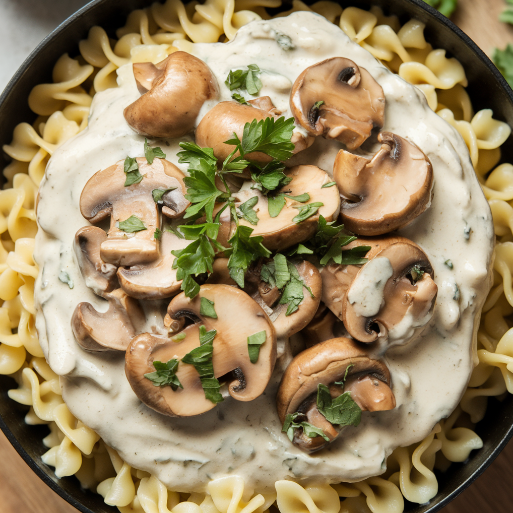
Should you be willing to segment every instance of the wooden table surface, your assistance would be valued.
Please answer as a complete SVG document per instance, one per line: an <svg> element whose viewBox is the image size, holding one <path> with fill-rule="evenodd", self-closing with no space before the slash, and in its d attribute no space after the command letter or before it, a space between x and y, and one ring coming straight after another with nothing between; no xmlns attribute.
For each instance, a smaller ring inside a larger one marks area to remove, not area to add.
<svg viewBox="0 0 513 513"><path fill-rule="evenodd" d="M41 513L76 513L76 510L69 505L45 485L39 479L22 460L0 431L0 513L18 513L22 512ZM475 483L448 506L441 513L511 513L513 509L513 488L510 484L510 476L513 476L513 439L497 459ZM513 43L513 27L498 22L498 16L506 4L503 0L459 0L459 8L453 19L489 56L495 46L502 48L509 42Z"/></svg>

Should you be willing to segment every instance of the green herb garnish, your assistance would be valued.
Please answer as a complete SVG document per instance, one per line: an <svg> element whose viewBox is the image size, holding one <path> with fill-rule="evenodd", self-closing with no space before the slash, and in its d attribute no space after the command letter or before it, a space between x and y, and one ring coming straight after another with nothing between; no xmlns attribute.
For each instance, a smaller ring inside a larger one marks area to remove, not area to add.
<svg viewBox="0 0 513 513"><path fill-rule="evenodd" d="M326 188L331 187L337 184L336 183L335 181L334 181L330 181L332 182L329 182L321 186L321 188Z"/></svg>
<svg viewBox="0 0 513 513"><path fill-rule="evenodd" d="M175 391L179 388L184 388L176 375L176 373L179 363L177 359L172 359L165 363L158 361L154 361L153 365L156 370L155 372L145 374L144 376L152 382L154 386L164 387L165 386L171 386L172 390Z"/></svg>
<svg viewBox="0 0 513 513"><path fill-rule="evenodd" d="M254 196L239 206L240 216L251 224L256 226L259 220L257 213L253 208L258 202L258 197Z"/></svg>
<svg viewBox="0 0 513 513"><path fill-rule="evenodd" d="M235 94L232 94L232 99L243 105L252 106L251 104L247 102L245 98L241 95L237 93L233 93Z"/></svg>
<svg viewBox="0 0 513 513"><path fill-rule="evenodd" d="M458 0L423 0L428 4L436 9L442 14L447 17L450 17L455 10L456 9Z"/></svg>
<svg viewBox="0 0 513 513"><path fill-rule="evenodd" d="M414 265L411 270L410 273L412 277L413 282L415 283L422 279L422 275L423 276L425 272L421 269L419 265Z"/></svg>
<svg viewBox="0 0 513 513"><path fill-rule="evenodd" d="M236 89L247 90L250 95L257 95L262 87L262 83L258 77L261 71L259 67L255 64L251 64L244 70L231 70L228 75L225 83L231 92Z"/></svg>
<svg viewBox="0 0 513 513"><path fill-rule="evenodd" d="M154 159L156 158L165 159L166 155L160 147L158 147L152 148L148 143L147 139L145 137L144 147L144 151L147 162L151 165L152 164Z"/></svg>
<svg viewBox="0 0 513 513"><path fill-rule="evenodd" d="M127 156L124 162L124 172L126 175L126 179L124 185L125 187L130 186L134 184L140 183L144 177L140 172L138 164L136 158L129 157Z"/></svg>
<svg viewBox="0 0 513 513"><path fill-rule="evenodd" d="M175 190L178 187L170 187L172 188L164 189L160 188L152 190L152 195L154 202L158 204L158 203L162 201L163 196L168 192Z"/></svg>
<svg viewBox="0 0 513 513"><path fill-rule="evenodd" d="M142 231L147 229L142 220L135 215L131 215L128 219L118 222L118 228L122 231L128 233L132 233Z"/></svg>
<svg viewBox="0 0 513 513"><path fill-rule="evenodd" d="M160 240L162 235L162 231L158 228L156 228L154 232L154 239L159 240Z"/></svg>
<svg viewBox="0 0 513 513"><path fill-rule="evenodd" d="M448 268L452 270L454 266L453 265L452 261L449 259L447 259L444 263Z"/></svg>
<svg viewBox="0 0 513 513"><path fill-rule="evenodd" d="M59 273L58 278L60 281L68 285L69 288L72 289L74 288L74 283L73 281L67 272L63 270L62 269Z"/></svg>
<svg viewBox="0 0 513 513"><path fill-rule="evenodd" d="M492 55L492 59L494 63L502 74L511 87L513 87L513 44L509 44L502 50L495 48Z"/></svg>
<svg viewBox="0 0 513 513"><path fill-rule="evenodd" d="M263 330L247 337L248 351L250 362L254 364L257 363L261 346L266 342L267 335L265 330Z"/></svg>
<svg viewBox="0 0 513 513"><path fill-rule="evenodd" d="M216 319L218 318L214 305L215 305L214 301L212 301L204 297L200 297L200 314L204 316Z"/></svg>
<svg viewBox="0 0 513 513"><path fill-rule="evenodd" d="M301 206L294 206L293 208L299 209L299 213L292 220L297 224L298 224L304 221L317 213L320 207L325 205L321 202L314 202L309 204Z"/></svg>
<svg viewBox="0 0 513 513"><path fill-rule="evenodd" d="M333 399L329 389L325 384L318 384L317 397L317 407L319 411L331 424L345 426L351 425L356 427L360 424L362 410L352 398L350 392L346 392Z"/></svg>
<svg viewBox="0 0 513 513"><path fill-rule="evenodd" d="M192 350L182 358L182 363L193 365L199 375L206 399L210 400L212 403L216 404L224 400L220 392L220 384L217 378L215 378L212 359L213 355L213 344L217 331L211 330L207 332L205 326L201 325L199 329L200 346Z"/></svg>
<svg viewBox="0 0 513 513"><path fill-rule="evenodd" d="M311 438L321 436L325 441L329 441L329 437L324 434L323 430L305 421L296 422L297 417L305 418L304 414L303 414L297 412L292 414L287 414L285 421L283 425L282 432L286 433L290 441L293 442L294 438L294 429L302 428L305 435Z"/></svg>

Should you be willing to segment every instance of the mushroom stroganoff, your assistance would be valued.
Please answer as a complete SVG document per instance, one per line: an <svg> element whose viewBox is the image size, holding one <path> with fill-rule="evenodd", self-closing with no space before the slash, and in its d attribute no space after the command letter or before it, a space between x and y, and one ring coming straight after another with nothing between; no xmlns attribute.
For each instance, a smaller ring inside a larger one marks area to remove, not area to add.
<svg viewBox="0 0 513 513"><path fill-rule="evenodd" d="M360 480L383 472L387 456L397 447L420 441L458 405L474 365L472 349L480 310L491 283L489 273L494 239L491 213L477 182L463 138L429 108L422 93L391 72L322 16L300 11L287 17L245 24L231 43L194 44L194 55L177 51L161 62L126 65L117 70L119 87L95 95L88 128L54 152L41 185L37 213L40 226L34 255L42 270L36 284L37 328L48 363L62 377L63 395L71 413L93 429L132 466L151 473L175 491L204 491L209 480L228 475L241 476L254 491L269 492L278 480L289 479L305 484Z"/></svg>

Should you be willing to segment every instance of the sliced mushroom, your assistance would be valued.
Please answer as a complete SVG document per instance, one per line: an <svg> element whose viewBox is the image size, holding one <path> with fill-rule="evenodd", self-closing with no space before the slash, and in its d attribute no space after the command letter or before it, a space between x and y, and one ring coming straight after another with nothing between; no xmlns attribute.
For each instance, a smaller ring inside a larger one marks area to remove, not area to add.
<svg viewBox="0 0 513 513"><path fill-rule="evenodd" d="M136 158L143 178L139 183L125 187L124 161L120 161L106 169L98 172L86 183L80 198L80 207L82 215L94 225L110 215L111 221L107 239L100 245L100 256L103 261L118 266L130 266L155 261L159 256L159 242L154 236L156 228L160 227L158 207L153 198L152 191L156 189L170 190L163 195L164 206L161 212L169 217L182 216L189 203L184 197L186 190L183 180L184 175L176 166L164 159L155 158L152 164L148 164L145 158ZM133 215L140 219L147 229L133 233L127 233L119 229L118 222L127 220Z"/></svg>
<svg viewBox="0 0 513 513"><path fill-rule="evenodd" d="M194 322L180 331L179 335L185 334L185 338L177 343L172 339L145 334L136 337L127 350L125 371L129 382L137 396L148 406L163 414L173 416L191 416L200 414L214 408L215 404L206 398L198 373L192 365L180 362L176 374L184 388L173 391L170 386L156 387L144 375L155 371L153 361L167 362L172 359L180 360L188 353L199 346L199 326L204 325L207 331L217 330L213 345L212 361L215 377L229 382L228 391L233 398L240 401L251 401L263 393L270 379L276 360L276 335L272 323L260 306L243 291L224 285L203 285L195 299L187 298L182 292L169 303L165 323L168 327L185 318ZM261 347L257 363L250 363L248 348L248 337L265 330L266 339ZM213 301L217 319L210 318L201 313L201 297ZM174 340L178 338L174 332Z"/></svg>
<svg viewBox="0 0 513 513"><path fill-rule="evenodd" d="M224 161L236 147L224 143L232 138L234 133L242 140L244 125L255 120L259 121L271 117L277 118L279 114L269 97L262 97L250 101L254 106L245 105L232 101L220 102L205 115L196 130L196 142L199 146L213 148L214 154L219 160ZM294 134L295 153L310 146L314 139L310 137L304 137L300 134ZM272 158L261 152L248 153L244 158L263 164L271 162Z"/></svg>
<svg viewBox="0 0 513 513"><path fill-rule="evenodd" d="M335 57L323 61L309 67L300 74L293 86L290 99L291 110L296 120L310 135L317 136L321 135L344 143L348 149L358 148L370 135L374 127L381 128L384 123L385 97L381 87L366 69L359 67L351 60L341 57Z"/></svg>
<svg viewBox="0 0 513 513"><path fill-rule="evenodd" d="M336 316L323 304L321 304L311 321L301 332L305 341L306 347L310 347L330 339L335 338L334 329L335 325L338 320Z"/></svg>
<svg viewBox="0 0 513 513"><path fill-rule="evenodd" d="M81 272L87 286L93 290L98 296L104 296L104 294L112 291L119 286L117 282L116 275L117 267L111 264L106 263L101 259L100 252L100 246L107 238L107 234L100 228L91 226L87 226L78 230L75 236L74 243L74 248Z"/></svg>
<svg viewBox="0 0 513 513"><path fill-rule="evenodd" d="M125 119L132 129L138 133L150 137L180 137L193 130L196 119L205 101L217 98L219 94L217 82L209 67L201 60L186 52L179 51L174 53L156 65L149 63L137 63L133 65L135 79L142 96L124 110Z"/></svg>
<svg viewBox="0 0 513 513"><path fill-rule="evenodd" d="M278 304L283 293L276 287L271 288L261 277L262 262L250 268L245 275L245 286L244 291L254 299L262 308L273 322L277 338L288 338L306 327L314 316L319 306L322 290L322 278L316 267L307 260L294 263L300 277L304 284L312 293L305 288L303 290L304 297L297 310L290 315L286 316L287 304ZM207 283L218 283L237 287L236 282L230 277L227 265L228 258L219 258L214 261L213 272L208 278Z"/></svg>
<svg viewBox="0 0 513 513"><path fill-rule="evenodd" d="M358 234L368 236L381 235L398 229L408 224L425 211L430 206L433 181L432 165L426 155L416 146L403 138L389 132L383 132L377 137L382 144L381 148L371 160L340 150L334 162L334 178L342 196L341 217L346 228Z"/></svg>
<svg viewBox="0 0 513 513"><path fill-rule="evenodd" d="M107 311L103 313L97 311L90 303L84 302L78 304L73 314L71 322L72 329L78 343L85 350L94 352L115 350L120 351L125 351L136 333L136 327L141 326L145 321L144 315L137 301L124 293L120 288L103 296L108 299L109 307Z"/></svg>
<svg viewBox="0 0 513 513"><path fill-rule="evenodd" d="M277 395L277 405L280 421L284 424L287 414L300 413L308 423L321 428L329 439L329 443L319 436L311 438L305 435L300 428L295 431L294 444L306 452L312 452L322 449L337 437L343 428L330 423L317 408L316 399L318 385L322 384L328 387L333 398L345 392L349 392L362 411L383 411L395 408L395 397L391 389L391 375L384 362L370 358L365 348L351 339L340 337L323 342L307 349L294 358L283 375ZM346 380L344 387L334 384Z"/></svg>
<svg viewBox="0 0 513 513"><path fill-rule="evenodd" d="M327 221L331 221L337 217L340 205L340 199L339 194L335 187L321 187L332 180L327 173L315 166L307 165L301 165L289 169L284 173L293 180L274 194L284 193L288 196L298 196L308 192L310 198L307 202L301 203L285 196L285 205L277 217L271 217L269 213L268 198L256 190L251 189L252 182L246 182L238 193L233 193L238 202L243 203L254 196L258 196L258 201L254 208L257 213L259 220L256 226L243 219L239 220L239 224L247 226L254 230L251 236L262 236L264 246L271 250L279 251L310 238L316 231L318 224L319 216L323 215ZM294 219L300 212L301 207L306 207L312 203L323 203L316 213L297 224ZM235 226L231 224L231 234L235 230ZM227 222L231 222L227 216Z"/></svg>
<svg viewBox="0 0 513 513"><path fill-rule="evenodd" d="M177 270L172 268L175 258L171 251L185 248L191 242L184 239L181 239L173 233L167 231L163 231L161 237L161 245L160 249L161 257L156 261L146 265L139 265L128 268L119 268L117 274L121 288L130 296L139 299L146 299L150 300L168 298L178 293L181 286L182 280L177 280L176 276Z"/></svg>
<svg viewBox="0 0 513 513"><path fill-rule="evenodd" d="M407 239L400 237L369 240L358 239L358 245L371 245L372 249L365 256L370 260L363 266L330 264L322 270L323 288L322 300L344 324L349 334L360 342L374 342L379 338L389 344L399 345L409 342L420 328L426 325L432 316L437 293L437 286L434 281L434 272L427 256L418 245Z"/></svg>

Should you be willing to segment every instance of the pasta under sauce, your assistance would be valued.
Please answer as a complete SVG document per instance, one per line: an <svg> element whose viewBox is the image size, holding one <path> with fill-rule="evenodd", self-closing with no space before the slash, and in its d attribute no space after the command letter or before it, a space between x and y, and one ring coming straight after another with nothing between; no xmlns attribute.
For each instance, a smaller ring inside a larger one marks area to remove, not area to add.
<svg viewBox="0 0 513 513"><path fill-rule="evenodd" d="M409 445L425 438L439 420L450 415L460 400L474 366L475 330L479 321L479 314L490 285L491 258L494 233L490 210L477 182L465 143L455 129L429 109L425 98L418 90L387 69L340 30L321 16L303 12L268 21L257 21L241 28L230 44L196 44L189 50L208 64L219 81L222 101L232 96L223 83L230 69L255 63L263 70L261 95L269 95L286 117L290 117L288 100L292 83L306 67L332 56L344 55L369 71L384 89L387 103L384 129L409 139L422 149L432 162L435 178L431 208L399 233L420 245L433 265L439 292L434 317L413 342L387 350L385 361L390 369L397 408L377 415L365 413L359 428L349 428L338 440L319 454L308 455L291 445L283 433L275 409L276 388L289 358L285 341L280 341L281 355L265 395L248 404L227 400L200 417L169 419L143 406L125 379L123 354L104 356L83 352L75 343L69 322L76 304L87 300L100 312L107 307L85 285L71 248L75 231L86 224L78 209L80 194L89 177L126 156L141 156L144 139L127 127L122 110L139 97L130 64L119 69L119 88L99 92L94 98L88 128L54 152L41 185L38 218L41 228L36 238L35 258L41 270L35 288L38 334L50 367L63 378L63 396L71 412L93 430L130 465L149 472L174 491L204 491L209 480L230 475L241 476L249 487L262 492L273 490L276 481L288 478L304 483L334 483L359 480L384 472L386 458L396 447ZM312 163L330 173L340 144L318 138L312 147L293 158L295 163ZM178 140L159 141L169 160L185 170L177 161ZM160 305L152 307L146 303L147 327L162 325ZM296 47L293 51L283 50L277 43L273 31L288 35ZM73 290L57 277L65 270L74 282ZM197 122L214 105L205 105ZM443 263L451 259L453 269Z"/></svg>

